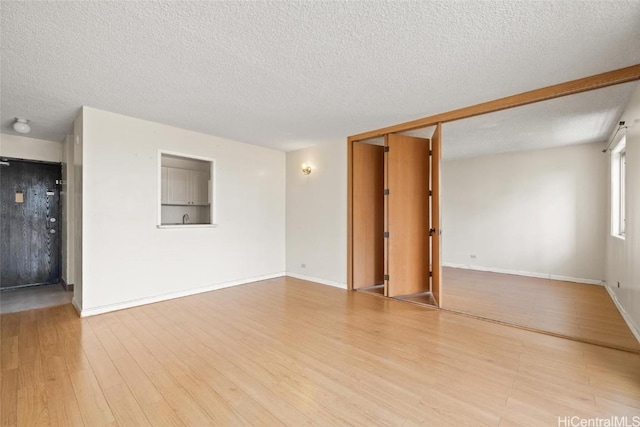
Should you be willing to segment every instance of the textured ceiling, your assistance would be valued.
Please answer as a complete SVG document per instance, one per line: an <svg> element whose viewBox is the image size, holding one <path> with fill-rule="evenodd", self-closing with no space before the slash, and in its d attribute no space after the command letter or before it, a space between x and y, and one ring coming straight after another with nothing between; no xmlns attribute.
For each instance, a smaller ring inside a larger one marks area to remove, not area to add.
<svg viewBox="0 0 640 427"><path fill-rule="evenodd" d="M10 134L12 117L19 116L32 120L32 137L62 140L81 104L140 118L284 150L342 139L352 134L634 64L640 63L640 1L566 1L326 2L106 2L1 1L1 132ZM602 99L594 96L587 111L597 110ZM621 105L606 105L607 112ZM618 118L606 112L613 123ZM628 99L619 95L619 103Z"/></svg>

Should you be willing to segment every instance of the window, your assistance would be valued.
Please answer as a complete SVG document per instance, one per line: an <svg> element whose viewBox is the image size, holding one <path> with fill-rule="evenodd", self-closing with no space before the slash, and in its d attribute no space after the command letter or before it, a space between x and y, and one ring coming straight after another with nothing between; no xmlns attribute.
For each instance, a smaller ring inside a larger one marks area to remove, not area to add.
<svg viewBox="0 0 640 427"><path fill-rule="evenodd" d="M626 137L622 137L613 150L611 158L611 208L612 236L624 239L626 222L625 211L625 202L626 198L625 191L626 161Z"/></svg>
<svg viewBox="0 0 640 427"><path fill-rule="evenodd" d="M620 177L619 175L620 183L620 215L619 213L620 235L625 236L626 221L625 210L625 203L626 197L625 193L626 159L626 149L621 151L619 160L620 166Z"/></svg>
<svg viewBox="0 0 640 427"><path fill-rule="evenodd" d="M158 227L163 228L193 226L209 226L214 225L214 194L213 189L214 161L210 159L180 155L174 153L160 152L159 177L159 218Z"/></svg>

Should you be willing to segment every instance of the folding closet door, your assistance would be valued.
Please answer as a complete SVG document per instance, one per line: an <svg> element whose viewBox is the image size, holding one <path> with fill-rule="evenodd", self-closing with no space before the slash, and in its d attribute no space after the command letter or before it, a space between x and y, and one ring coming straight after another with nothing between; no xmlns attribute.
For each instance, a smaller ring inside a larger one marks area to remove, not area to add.
<svg viewBox="0 0 640 427"><path fill-rule="evenodd" d="M430 241L429 236L430 220L429 216L430 146L429 139L393 134L388 134L387 139L388 150L385 154L387 195L385 194L387 233L385 233L387 245L387 277L386 296L393 297L430 292Z"/></svg>
<svg viewBox="0 0 640 427"><path fill-rule="evenodd" d="M431 158L431 187L432 191L431 204L431 222L433 230L431 242L432 270L432 295L437 306L442 307L442 279L441 234L441 226L440 179L441 143L442 143L441 132L442 125L439 123L436 128L432 137L431 144L432 155Z"/></svg>
<svg viewBox="0 0 640 427"><path fill-rule="evenodd" d="M384 147L360 142L354 142L352 170L353 174L353 199L352 203L353 221L353 289L383 284L384 280Z"/></svg>

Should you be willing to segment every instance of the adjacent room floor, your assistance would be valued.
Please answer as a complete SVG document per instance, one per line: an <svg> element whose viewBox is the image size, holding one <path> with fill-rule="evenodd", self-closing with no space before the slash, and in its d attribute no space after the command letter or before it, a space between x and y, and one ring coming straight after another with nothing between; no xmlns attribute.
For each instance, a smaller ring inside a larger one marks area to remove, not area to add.
<svg viewBox="0 0 640 427"><path fill-rule="evenodd" d="M0 291L0 314L10 313L27 310L66 304L70 304L73 296L73 292L65 291L61 285L56 284L45 285L8 289Z"/></svg>
<svg viewBox="0 0 640 427"><path fill-rule="evenodd" d="M0 315L2 338L0 404L3 425L199 425L492 425L557 425L559 416L588 418L637 415L640 410L640 355L568 340L407 303L288 278L279 278L81 319L71 305Z"/></svg>
<svg viewBox="0 0 640 427"><path fill-rule="evenodd" d="M588 342L636 351L640 351L640 345L625 322L604 286L581 284L569 282L454 268L443 268L444 308L450 310L474 315L507 323L574 338Z"/></svg>

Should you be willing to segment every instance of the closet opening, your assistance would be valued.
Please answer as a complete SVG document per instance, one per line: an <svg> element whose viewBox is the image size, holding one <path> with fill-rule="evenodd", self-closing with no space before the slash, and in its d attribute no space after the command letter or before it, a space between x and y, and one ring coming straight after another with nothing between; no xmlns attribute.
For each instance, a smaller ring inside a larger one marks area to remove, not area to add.
<svg viewBox="0 0 640 427"><path fill-rule="evenodd" d="M443 303L442 268L440 166L443 124L580 93L636 81L640 78L640 64L513 95L349 136L347 140L348 167L347 172L347 282L348 290L364 290L385 296L422 304L432 304L439 308L448 307ZM368 145L382 146L382 162L380 158L380 148L369 150L376 151L373 169L366 167L367 161L363 152ZM429 141L429 160L422 166L413 164L416 159L423 160L424 140ZM382 208L379 193L381 180L383 196ZM429 178L429 186L423 188L425 177ZM429 197L425 203L424 193L428 188ZM365 198L369 191L374 195ZM404 175L413 175L412 180ZM368 174L375 179L367 178Z"/></svg>
<svg viewBox="0 0 640 427"><path fill-rule="evenodd" d="M440 126L434 126L417 132L402 134L388 134L381 137L352 143L352 223L353 289L378 295L439 307L439 271L433 271L439 264L439 260L433 263L433 253L439 254L439 246L434 246L438 228L433 221L439 219L439 203L434 201L434 195L439 197L438 178L434 178L433 172L439 172L438 162L439 156Z"/></svg>

